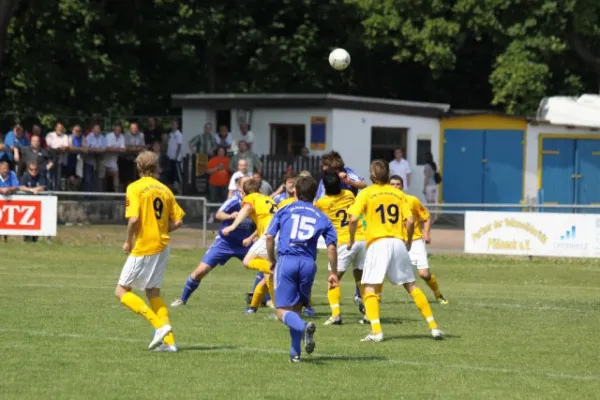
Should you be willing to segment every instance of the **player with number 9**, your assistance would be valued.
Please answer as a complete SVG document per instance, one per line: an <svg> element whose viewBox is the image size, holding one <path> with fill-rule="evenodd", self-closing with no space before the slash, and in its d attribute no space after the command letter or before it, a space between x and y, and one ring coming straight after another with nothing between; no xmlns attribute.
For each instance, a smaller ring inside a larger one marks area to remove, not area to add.
<svg viewBox="0 0 600 400"><path fill-rule="evenodd" d="M126 240L122 248L128 255L120 276L115 293L120 302L131 310L147 319L155 329L154 337L149 346L150 350L173 352L177 351L169 320L168 311L160 294L160 290L170 251L169 242L169 233L181 227L184 213L177 203L171 190L160 182L155 177L158 172L158 158L154 152L144 151L136 159L137 170L141 178L129 185L126 192L126 207L125 216L128 220ZM142 298L131 292L134 286L145 291L150 303L149 308Z"/></svg>
<svg viewBox="0 0 600 400"><path fill-rule="evenodd" d="M261 272L266 275L266 285L258 284L255 288L250 306L245 311L246 314L255 314L265 296L268 290L271 299L274 299L273 278L271 274L270 265L267 260L266 243L264 235L274 215L277 211L277 206L271 197L264 195L259 192L260 184L251 178L243 177L241 183L242 207L232 224L222 230L222 234L226 236L235 230L248 216L254 222L257 228L257 234L258 240L252 245L243 261L244 266L249 269Z"/></svg>
<svg viewBox="0 0 600 400"><path fill-rule="evenodd" d="M443 334L433 317L429 303L422 291L416 285L411 261L408 252L411 246L414 227L414 220L410 206L403 192L389 185L389 164L382 160L376 160L371 163L370 174L373 184L359 193L354 204L348 211L351 216L350 227L350 239L347 246L350 250L354 245L359 218L364 212L367 223L366 233L367 241L367 250L362 279L366 316L371 325L371 333L361 341L381 342L384 338L380 322L378 293L386 276L392 283L403 286L412 297L422 315L428 323L432 336L436 339L443 339Z"/></svg>

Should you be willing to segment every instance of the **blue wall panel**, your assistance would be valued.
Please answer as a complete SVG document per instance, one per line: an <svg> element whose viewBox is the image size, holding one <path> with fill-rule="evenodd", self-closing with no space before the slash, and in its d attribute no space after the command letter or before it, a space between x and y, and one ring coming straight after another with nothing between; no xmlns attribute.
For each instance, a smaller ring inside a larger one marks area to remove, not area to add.
<svg viewBox="0 0 600 400"><path fill-rule="evenodd" d="M483 196L483 203L491 203L518 204L521 202L523 193L523 173L524 169L523 160L523 131L517 130L485 130L485 146L484 154L486 161L483 165L484 173Z"/></svg>
<svg viewBox="0 0 600 400"><path fill-rule="evenodd" d="M600 204L600 140L583 140L577 140L577 167L576 192L576 200L578 204ZM590 210L581 210L581 212L590 212Z"/></svg>
<svg viewBox="0 0 600 400"><path fill-rule="evenodd" d="M549 139L547 138L543 140L542 155L542 201L546 203L573 204L575 200L574 195L574 181L573 176L575 173L575 140L571 139ZM550 213L553 209L547 209Z"/></svg>
<svg viewBox="0 0 600 400"><path fill-rule="evenodd" d="M443 180L442 195L443 201L447 203L481 203L483 200L483 171L482 164L484 144L484 131L478 130L446 129L444 133L444 140Z"/></svg>

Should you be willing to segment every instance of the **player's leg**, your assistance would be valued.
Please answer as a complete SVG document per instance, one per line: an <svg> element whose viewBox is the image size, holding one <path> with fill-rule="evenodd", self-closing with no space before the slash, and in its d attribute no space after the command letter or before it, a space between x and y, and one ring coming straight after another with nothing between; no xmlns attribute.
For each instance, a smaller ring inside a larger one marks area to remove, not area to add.
<svg viewBox="0 0 600 400"><path fill-rule="evenodd" d="M270 264L267 259L266 240L264 236L262 236L253 244L244 258L243 263L248 269L259 271L265 274L265 283L269 294L272 299L274 298L273 279L270 269ZM255 303L253 295L253 304L246 310L249 311L252 307L255 311L257 309L256 304L260 305L265 297L263 293L264 289L259 286L255 288L254 294L261 300Z"/></svg>
<svg viewBox="0 0 600 400"><path fill-rule="evenodd" d="M244 312L246 314L255 314L258 309L268 294L268 289L267 282L268 276L264 274L262 278L255 287L252 296L249 307L248 306Z"/></svg>
<svg viewBox="0 0 600 400"><path fill-rule="evenodd" d="M341 310L341 287L339 286L334 288L328 288L327 296L331 311L331 317L323 325L342 325ZM353 258L353 250L348 250L346 245L342 245L337 247L338 261L338 279L341 279L352 262ZM328 270L331 271L331 266L328 264Z"/></svg>
<svg viewBox="0 0 600 400"><path fill-rule="evenodd" d="M246 303L249 305L251 301L254 291L257 285L263 280L264 276L265 275L261 272L257 272L257 273L253 282L251 291L246 294Z"/></svg>
<svg viewBox="0 0 600 400"><path fill-rule="evenodd" d="M163 298L161 297L160 288L150 288L146 290L146 294L152 309L155 313L163 322L166 326L171 326L168 310ZM155 348L156 351L171 352L177 352L178 349L175 343L175 339L172 330L162 339L164 343Z"/></svg>
<svg viewBox="0 0 600 400"><path fill-rule="evenodd" d="M417 269L419 275L433 292L437 302L443 305L447 305L448 301L444 297L441 292L436 277L431 272L429 267L428 256L425 243L423 239L420 239L413 242L409 254L412 263Z"/></svg>
<svg viewBox="0 0 600 400"><path fill-rule="evenodd" d="M371 333L361 341L370 341L379 342L383 340L383 334L380 319L380 312L379 301L376 293L376 289L378 285L382 284L391 261L392 257L392 239L383 238L376 241L367 249L361 282L363 286L366 316L370 323L371 327Z"/></svg>

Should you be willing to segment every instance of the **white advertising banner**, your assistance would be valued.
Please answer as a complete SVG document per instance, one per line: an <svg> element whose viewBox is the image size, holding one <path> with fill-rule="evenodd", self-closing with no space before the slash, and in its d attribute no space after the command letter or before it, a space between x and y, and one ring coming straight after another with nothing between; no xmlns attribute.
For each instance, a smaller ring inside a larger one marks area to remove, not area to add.
<svg viewBox="0 0 600 400"><path fill-rule="evenodd" d="M12 196L0 196L0 235L17 236L56 236L57 224L57 197L53 196L19 195Z"/></svg>
<svg viewBox="0 0 600 400"><path fill-rule="evenodd" d="M501 212L466 212L465 219L465 253L534 256L574 257L600 257L600 214L537 213Z"/></svg>

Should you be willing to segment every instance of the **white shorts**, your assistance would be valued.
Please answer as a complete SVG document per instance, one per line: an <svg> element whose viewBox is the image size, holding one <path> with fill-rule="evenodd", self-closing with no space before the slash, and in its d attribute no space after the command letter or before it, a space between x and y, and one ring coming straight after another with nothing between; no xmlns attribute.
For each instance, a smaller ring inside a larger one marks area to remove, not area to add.
<svg viewBox="0 0 600 400"><path fill-rule="evenodd" d="M161 253L148 256L134 256L130 255L127 259L122 270L118 283L121 287L135 287L141 290L156 288L160 288L162 284L164 272L167 266L170 249L168 245Z"/></svg>
<svg viewBox="0 0 600 400"><path fill-rule="evenodd" d="M348 270L352 265L354 269L363 270L364 262L365 264L366 252L367 250L365 241L358 241L360 242L355 242L351 250L348 250L346 244L340 245L338 246L337 251L338 258L337 262L338 268L337 267L338 272L344 272ZM330 265L328 265L329 272L331 269Z"/></svg>
<svg viewBox="0 0 600 400"><path fill-rule="evenodd" d="M413 282L415 282L415 278L411 261L404 243L401 239L395 238L382 238L371 244L367 249L362 278L362 284L382 284L386 276L393 283L397 285Z"/></svg>
<svg viewBox="0 0 600 400"><path fill-rule="evenodd" d="M268 257L266 244L266 235L263 235L255 241L248 251L250 254L250 252L261 258L267 259ZM278 235L274 238L275 242L275 250L277 250L277 247Z"/></svg>
<svg viewBox="0 0 600 400"><path fill-rule="evenodd" d="M421 238L413 241L409 253L410 258L413 266L420 270L429 268L428 260L428 256L425 241Z"/></svg>

